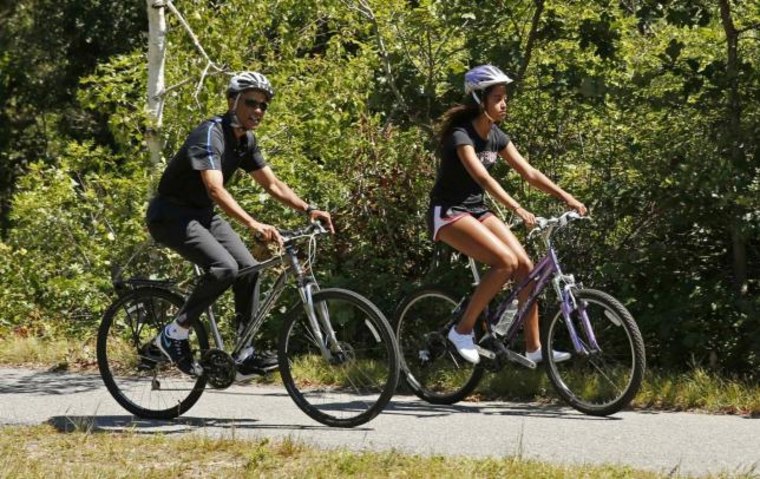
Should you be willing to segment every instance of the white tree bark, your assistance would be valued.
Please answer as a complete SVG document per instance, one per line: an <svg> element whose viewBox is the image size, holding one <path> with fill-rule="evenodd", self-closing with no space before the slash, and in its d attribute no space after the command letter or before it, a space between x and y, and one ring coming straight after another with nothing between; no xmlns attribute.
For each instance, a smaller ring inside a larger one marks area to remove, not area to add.
<svg viewBox="0 0 760 479"><path fill-rule="evenodd" d="M161 132L164 97L164 75L166 40L166 26L164 9L165 5L164 0L147 0L147 8L149 23L148 58L148 96L147 101L148 123L145 136L152 164L160 163L162 156Z"/></svg>

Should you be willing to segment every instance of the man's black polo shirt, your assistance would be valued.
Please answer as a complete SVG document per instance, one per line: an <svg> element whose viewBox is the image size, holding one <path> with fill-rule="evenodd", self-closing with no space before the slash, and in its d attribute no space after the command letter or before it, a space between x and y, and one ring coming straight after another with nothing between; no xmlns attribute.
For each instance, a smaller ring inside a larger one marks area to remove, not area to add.
<svg viewBox="0 0 760 479"><path fill-rule="evenodd" d="M190 133L181 148L168 164L161 178L158 189L159 195L172 201L189 207L206 209L213 207L213 202L208 195L200 175L201 170L222 170L225 185L237 169L241 168L248 173L262 168L267 165L261 153L256 139L253 133L249 131L239 140L235 138L231 124L231 118L229 113L222 116L217 116L203 122Z"/></svg>

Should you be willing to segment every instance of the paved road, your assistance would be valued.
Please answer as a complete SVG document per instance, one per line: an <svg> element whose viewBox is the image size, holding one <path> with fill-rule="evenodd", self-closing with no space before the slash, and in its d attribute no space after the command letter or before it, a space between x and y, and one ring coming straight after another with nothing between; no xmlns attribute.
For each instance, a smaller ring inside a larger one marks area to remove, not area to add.
<svg viewBox="0 0 760 479"><path fill-rule="evenodd" d="M684 474L760 472L760 420L734 416L716 416L686 413L650 412L622 412L611 418L593 418L565 408L519 403L486 402L441 406L430 405L410 396L396 396L384 413L365 426L350 430L329 428L311 420L296 407L282 387L235 386L223 391L208 390L201 399L185 416L173 422L139 420L131 416L113 400L103 386L99 376L52 373L25 369L0 369L0 424L53 424L62 431L71 430L73 424L84 425L98 431L128 429L145 433L160 432L179 435L190 433L243 438L290 438L325 447L344 447L355 450L397 450L424 455L511 456L516 455L564 464L586 464L615 463L667 473L675 470Z"/></svg>

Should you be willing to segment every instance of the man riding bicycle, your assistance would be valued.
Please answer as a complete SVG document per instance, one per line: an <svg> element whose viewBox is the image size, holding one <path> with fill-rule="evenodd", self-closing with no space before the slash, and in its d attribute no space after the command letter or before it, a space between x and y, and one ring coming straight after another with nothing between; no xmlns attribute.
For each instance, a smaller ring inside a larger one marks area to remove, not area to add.
<svg viewBox="0 0 760 479"><path fill-rule="evenodd" d="M238 332L251 319L257 274L237 274L240 269L255 265L256 261L240 237L223 217L215 212L215 205L265 241L283 243L275 227L257 221L237 203L225 186L236 170L241 168L278 201L309 216L313 220L321 220L333 231L330 213L320 210L303 200L275 175L264 159L253 131L259 126L275 92L266 76L257 72L242 72L231 77L227 91L228 111L203 122L190 133L180 149L168 164L161 178L156 196L151 200L146 216L149 232L156 241L172 249L205 271L175 318L155 339L155 345L182 371L189 374L196 372L188 339L191 321L200 316L229 286L233 287ZM276 369L277 359L275 354L247 349L247 353L236 359L238 381Z"/></svg>

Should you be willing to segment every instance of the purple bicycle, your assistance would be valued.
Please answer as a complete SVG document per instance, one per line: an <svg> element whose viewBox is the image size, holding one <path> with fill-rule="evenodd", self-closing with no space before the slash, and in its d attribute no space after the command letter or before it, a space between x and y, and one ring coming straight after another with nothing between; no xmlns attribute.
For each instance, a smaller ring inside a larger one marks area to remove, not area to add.
<svg viewBox="0 0 760 479"><path fill-rule="evenodd" d="M551 283L556 294L555 312L541 326L541 340L545 371L560 397L572 407L586 414L600 416L612 415L628 405L640 388L645 368L645 348L638 326L628 310L609 294L593 289L584 289L571 275L563 273L552 240L553 233L584 217L572 211L553 218L537 218L537 224L528 237L541 236L547 252L524 281L493 307L488 306L475 326L475 336L481 360L476 366L461 358L446 337L448 330L458 319L469 297L460 298L439 287L424 287L408 295L397 308L396 332L401 353L403 378L417 396L431 403L452 404L463 399L474 391L486 370L497 372L510 363L533 369L538 365L518 352L514 345L531 306ZM529 300L514 313L515 300L524 288L533 288ZM570 360L558 362L547 352L553 349L570 352ZM476 285L479 281L479 274L474 261L468 258Z"/></svg>

